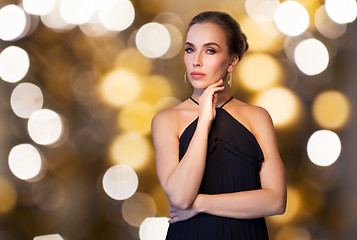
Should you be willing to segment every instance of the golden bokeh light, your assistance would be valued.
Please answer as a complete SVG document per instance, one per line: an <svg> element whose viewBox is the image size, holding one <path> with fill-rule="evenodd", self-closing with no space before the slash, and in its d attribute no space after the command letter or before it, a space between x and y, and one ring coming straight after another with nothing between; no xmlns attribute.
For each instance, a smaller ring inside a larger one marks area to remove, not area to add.
<svg viewBox="0 0 357 240"><path fill-rule="evenodd" d="M296 36L300 34L305 31L308 27L310 22L309 21L309 15L307 11L304 6L299 3L295 1L286 1L279 5L275 12L274 19L276 25L281 32L286 35L291 36Z"/></svg>
<svg viewBox="0 0 357 240"><path fill-rule="evenodd" d="M79 25L79 27L83 33L84 33L89 36L93 37L108 36L114 36L118 33L114 31L109 31L101 22L99 18L99 14L100 13L96 12L94 14L86 23Z"/></svg>
<svg viewBox="0 0 357 240"><path fill-rule="evenodd" d="M357 15L357 2L354 0L325 0L325 5L326 11L329 17L334 21L339 24L349 23L354 21L356 19Z"/></svg>
<svg viewBox="0 0 357 240"><path fill-rule="evenodd" d="M47 235L38 236L34 237L34 239L32 240L64 240L60 234L49 234Z"/></svg>
<svg viewBox="0 0 357 240"><path fill-rule="evenodd" d="M270 88L259 93L253 98L252 104L264 107L270 114L274 123L275 127L281 128L289 126L297 121L301 115L301 105L300 101L296 95L290 90L286 88L282 87L273 87L275 88Z"/></svg>
<svg viewBox="0 0 357 240"><path fill-rule="evenodd" d="M5 41L10 41L15 40L21 36L25 29L27 20L26 15L22 8L13 4L12 4L4 6L0 10L0 39L4 40Z"/></svg>
<svg viewBox="0 0 357 240"><path fill-rule="evenodd" d="M310 161L319 166L329 166L335 162L339 158L341 151L341 143L340 139L337 134L329 130L320 130L313 133L310 137L307 144L307 151Z"/></svg>
<svg viewBox="0 0 357 240"><path fill-rule="evenodd" d="M170 46L171 42L171 38L169 32L164 25L155 22L151 22L144 25L139 29L136 35L135 40L136 45L139 51L145 56L149 58L157 58L163 56L168 50Z"/></svg>
<svg viewBox="0 0 357 240"><path fill-rule="evenodd" d="M101 82L99 90L102 98L105 102L113 107L121 107L131 102L137 98L141 92L142 87L138 76L131 71L123 69L115 69L109 73L104 76Z"/></svg>
<svg viewBox="0 0 357 240"><path fill-rule="evenodd" d="M55 112L51 110L47 109L41 109L34 112L31 115L28 121L28 127L27 125L28 132L33 141L34 141L38 144L45 145L49 145L58 142L63 135L64 127L60 116Z"/></svg>
<svg viewBox="0 0 357 240"><path fill-rule="evenodd" d="M257 22L269 22L274 20L274 14L276 10L280 4L279 0L267 0L263 1L259 0L246 0L245 3L245 8L250 18Z"/></svg>
<svg viewBox="0 0 357 240"><path fill-rule="evenodd" d="M70 24L65 21L62 17L60 12L61 6L61 1L55 1L56 4L55 5L53 9L47 14L43 16L41 16L41 21L48 27L55 30L56 31L60 31L60 32L64 31L68 31L72 29L77 26L74 24Z"/></svg>
<svg viewBox="0 0 357 240"><path fill-rule="evenodd" d="M113 31L122 31L126 29L133 23L135 16L135 12L134 8L132 4L129 0L124 0L126 1L108 1L100 8L99 13L99 18L101 22L108 30Z"/></svg>
<svg viewBox="0 0 357 240"><path fill-rule="evenodd" d="M312 34L308 32L305 32L297 36L287 36L284 41L284 51L287 58L293 63L295 63L295 52L296 46L304 40L313 38L313 36Z"/></svg>
<svg viewBox="0 0 357 240"><path fill-rule="evenodd" d="M324 44L320 41L312 38L304 40L297 45L294 53L294 57L296 64L300 70L304 73L308 75L316 75L320 73L326 69L328 65L329 61L329 54L327 49Z"/></svg>
<svg viewBox="0 0 357 240"><path fill-rule="evenodd" d="M175 26L180 32L181 33L185 33L186 31L186 26L181 17L177 14L173 12L162 12L160 13L154 17L153 22L157 22L163 24L163 25L167 24Z"/></svg>
<svg viewBox="0 0 357 240"><path fill-rule="evenodd" d="M276 224L285 224L297 219L297 217L299 214L301 210L302 202L302 198L301 194L299 190L293 187L288 185L287 190L287 204L285 213L282 215L278 215L269 217L268 220L271 221Z"/></svg>
<svg viewBox="0 0 357 240"><path fill-rule="evenodd" d="M37 15L45 15L52 11L54 9L56 2L56 0L23 0L22 3L23 3L23 7L26 12L30 14Z"/></svg>
<svg viewBox="0 0 357 240"><path fill-rule="evenodd" d="M136 192L138 185L138 177L135 171L130 167L126 165L122 164L117 165L113 166L106 171L103 177L102 182L103 188L107 195L112 198L116 200L123 200L128 198L132 196Z"/></svg>
<svg viewBox="0 0 357 240"><path fill-rule="evenodd" d="M2 80L13 83L17 82L23 79L27 73L29 69L30 65L30 60L28 55L26 51L23 49L19 47L15 46L9 46L2 51L0 55L0 76Z"/></svg>
<svg viewBox="0 0 357 240"><path fill-rule="evenodd" d="M139 235L141 240L165 240L167 232L169 225L168 220L170 220L166 217L149 217L144 220L140 226L139 231Z"/></svg>
<svg viewBox="0 0 357 240"><path fill-rule="evenodd" d="M249 43L249 50L254 51L263 51L272 53L279 52L282 48L283 35L277 30L273 23L256 23L250 18L246 17L241 20L240 23L242 30L246 35ZM261 40L264 39L264 41Z"/></svg>
<svg viewBox="0 0 357 240"><path fill-rule="evenodd" d="M147 138L137 133L125 133L127 134L122 134L115 138L112 143L109 150L110 157L114 164L123 164L127 165L136 170L143 168L147 162L150 156L151 156L152 148Z"/></svg>
<svg viewBox="0 0 357 240"><path fill-rule="evenodd" d="M136 101L138 102L133 102L123 107L120 111L118 119L119 128L125 132L137 132L142 134L146 134L150 133L151 127L151 120L153 116L153 109L151 105L146 102L142 101Z"/></svg>
<svg viewBox="0 0 357 240"><path fill-rule="evenodd" d="M345 32L347 28L347 24L338 24L329 18L326 12L325 5L322 6L316 10L315 15L314 22L315 20L315 25L318 31L323 35L331 39L335 39L343 35Z"/></svg>
<svg viewBox="0 0 357 240"><path fill-rule="evenodd" d="M278 233L275 239L278 240L287 240L285 239L294 240L312 240L311 235L307 229L302 227L287 226L283 226L279 232Z"/></svg>
<svg viewBox="0 0 357 240"><path fill-rule="evenodd" d="M64 21L70 24L83 24L87 22L93 16L95 9L95 7L94 0L86 0L85 2L81 0L61 0L60 10L60 14Z"/></svg>
<svg viewBox="0 0 357 240"><path fill-rule="evenodd" d="M0 176L0 190L1 188L0 195L0 215L3 214L5 214L11 211L15 206L17 202L17 192L15 187L10 181L5 178Z"/></svg>
<svg viewBox="0 0 357 240"><path fill-rule="evenodd" d="M183 46L183 37L181 33L174 25L168 24L164 24L165 28L169 31L171 40L170 42L170 46L167 52L159 58L165 59L169 59L174 57L179 54Z"/></svg>
<svg viewBox="0 0 357 240"><path fill-rule="evenodd" d="M115 61L115 65L117 68L121 68L129 70L140 76L145 76L149 74L151 70L152 66L151 60L142 55L136 48L127 48L125 49L119 53ZM146 89L145 87L144 90Z"/></svg>
<svg viewBox="0 0 357 240"><path fill-rule="evenodd" d="M24 180L31 180L35 178L41 171L43 166L42 161L42 157L40 153L33 145L29 144L21 144L12 148L9 154L8 161L9 166L12 173L18 178Z"/></svg>
<svg viewBox="0 0 357 240"><path fill-rule="evenodd" d="M20 117L23 118L29 118L32 113L42 108L43 104L43 95L41 90L37 85L30 83L21 83L15 87L11 95L10 102L11 107L15 114Z"/></svg>
<svg viewBox="0 0 357 240"><path fill-rule="evenodd" d="M132 196L128 199L125 200L122 205L122 215L125 221L129 224L135 227L140 227L141 223L148 217L155 217L156 213L156 205L154 199L149 195L145 193L141 192L137 192Z"/></svg>
<svg viewBox="0 0 357 240"><path fill-rule="evenodd" d="M315 120L322 128L333 129L338 129L344 127L348 121L350 117L351 113L351 105L349 101L345 95L338 91L332 90L330 91L326 91L320 94L315 98L312 106L312 110L313 116Z"/></svg>
<svg viewBox="0 0 357 240"><path fill-rule="evenodd" d="M140 99L141 99L151 104L155 104L159 99L166 97L170 97L173 93L171 84L168 79L163 76L159 75L152 75L145 77L142 82L143 86L142 95L141 93Z"/></svg>
<svg viewBox="0 0 357 240"><path fill-rule="evenodd" d="M281 82L283 74L283 70L281 66L277 60L270 55L262 53L255 53L244 57L242 61L239 66L239 69L236 74L240 81L243 87L251 91L257 91L262 90L266 88L271 87ZM258 67L259 71L256 70Z"/></svg>
<svg viewBox="0 0 357 240"><path fill-rule="evenodd" d="M173 97L165 97L158 100L153 107L153 110L154 114L155 114L161 111L169 109L181 103L182 102L178 99Z"/></svg>

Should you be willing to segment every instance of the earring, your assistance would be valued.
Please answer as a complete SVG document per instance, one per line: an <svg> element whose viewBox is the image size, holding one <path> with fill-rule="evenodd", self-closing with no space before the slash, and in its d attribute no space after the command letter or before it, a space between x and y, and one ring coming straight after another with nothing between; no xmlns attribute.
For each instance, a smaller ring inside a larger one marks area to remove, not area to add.
<svg viewBox="0 0 357 240"><path fill-rule="evenodd" d="M227 80L228 79L227 83L229 87L230 90L232 86L232 75L230 71L228 74Z"/></svg>
<svg viewBox="0 0 357 240"><path fill-rule="evenodd" d="M186 86L188 87L192 87L192 85L187 83L187 79L186 74L187 76L187 71L185 71L184 76L184 81Z"/></svg>

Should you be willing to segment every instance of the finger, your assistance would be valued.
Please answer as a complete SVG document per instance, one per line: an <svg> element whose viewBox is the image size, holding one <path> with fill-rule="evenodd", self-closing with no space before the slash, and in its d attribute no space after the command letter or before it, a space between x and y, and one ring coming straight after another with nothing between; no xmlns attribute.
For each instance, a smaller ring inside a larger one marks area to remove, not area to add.
<svg viewBox="0 0 357 240"><path fill-rule="evenodd" d="M174 207L170 207L169 210L169 212L175 212L177 209Z"/></svg>

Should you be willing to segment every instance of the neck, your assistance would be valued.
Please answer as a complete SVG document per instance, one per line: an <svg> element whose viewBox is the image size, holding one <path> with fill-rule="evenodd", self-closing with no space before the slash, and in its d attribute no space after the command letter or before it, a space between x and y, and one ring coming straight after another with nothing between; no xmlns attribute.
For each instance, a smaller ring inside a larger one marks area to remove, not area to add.
<svg viewBox="0 0 357 240"><path fill-rule="evenodd" d="M228 87L227 85L223 91L221 91L217 92L218 96L218 100L216 106L218 107L222 105L224 103L230 98L231 98L231 95L229 91ZM203 93L205 89L194 89L193 93L191 97L198 101L199 98Z"/></svg>

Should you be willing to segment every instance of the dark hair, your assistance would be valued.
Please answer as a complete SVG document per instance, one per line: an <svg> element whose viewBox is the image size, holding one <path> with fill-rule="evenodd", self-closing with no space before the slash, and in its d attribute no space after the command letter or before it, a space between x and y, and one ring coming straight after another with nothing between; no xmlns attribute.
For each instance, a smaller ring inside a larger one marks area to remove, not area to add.
<svg viewBox="0 0 357 240"><path fill-rule="evenodd" d="M242 59L243 55L248 49L249 45L248 44L246 35L242 31L238 22L232 17L228 14L223 12L211 11L207 11L199 13L190 21L187 32L194 24L203 23L213 23L217 24L222 27L226 34L229 51L230 54L234 54L238 55L239 59Z"/></svg>

